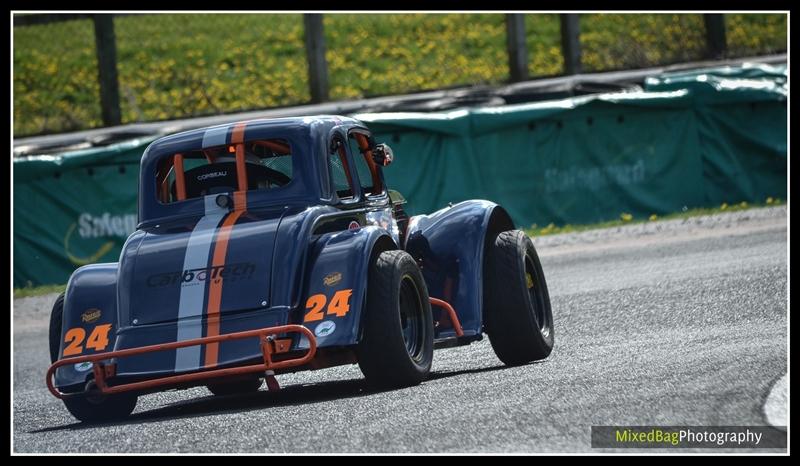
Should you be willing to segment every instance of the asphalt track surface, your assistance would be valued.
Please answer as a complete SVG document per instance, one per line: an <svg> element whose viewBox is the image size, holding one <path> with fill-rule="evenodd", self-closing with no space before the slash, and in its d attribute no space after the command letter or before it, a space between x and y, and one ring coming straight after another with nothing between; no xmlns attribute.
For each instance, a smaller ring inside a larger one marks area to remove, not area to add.
<svg viewBox="0 0 800 466"><path fill-rule="evenodd" d="M431 378L417 387L383 392L367 391L357 365L281 376L282 392L263 392L242 396L214 397L204 388L145 395L128 421L94 426L77 423L44 386L44 372L49 362L46 333L47 318L54 296L16 300L14 312L13 361L13 452L591 452L590 425L767 425L764 403L774 383L787 373L787 234L786 207L780 207L534 239L544 267L552 299L556 334L555 351L546 361L509 369L497 360L487 339L465 347L436 350Z"/></svg>

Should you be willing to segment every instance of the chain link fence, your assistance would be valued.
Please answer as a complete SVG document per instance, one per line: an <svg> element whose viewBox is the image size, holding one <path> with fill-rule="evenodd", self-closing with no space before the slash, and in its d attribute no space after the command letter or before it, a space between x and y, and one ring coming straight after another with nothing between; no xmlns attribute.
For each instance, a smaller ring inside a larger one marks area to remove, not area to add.
<svg viewBox="0 0 800 466"><path fill-rule="evenodd" d="M134 14L114 16L114 28L121 123L152 121L300 104L311 101L303 14ZM331 101L453 87L508 82L510 77L505 14L347 14L329 13L323 19L328 94ZM13 38L14 135L19 136L79 130L103 126L99 95L97 55L93 20L89 17L34 25L15 24ZM705 28L701 14L580 14L580 59L584 73L659 65L703 58L706 52ZM787 25L785 14L725 15L729 57L786 51ZM565 65L558 14L524 15L528 76L539 77L563 74Z"/></svg>

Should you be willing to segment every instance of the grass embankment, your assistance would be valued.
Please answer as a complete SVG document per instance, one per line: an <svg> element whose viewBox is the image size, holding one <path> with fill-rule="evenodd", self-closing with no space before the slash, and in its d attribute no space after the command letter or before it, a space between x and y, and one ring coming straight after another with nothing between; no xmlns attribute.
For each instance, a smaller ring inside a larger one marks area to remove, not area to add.
<svg viewBox="0 0 800 466"><path fill-rule="evenodd" d="M297 104L310 101L301 14L152 14L115 17L122 123L170 119ZM505 20L501 14L325 14L324 19L331 100L410 92L474 84L497 84L508 80ZM70 131L103 126L100 111L93 26L90 19L13 28L14 136ZM666 64L702 58L705 45L703 20L701 14L589 14L580 16L582 63L587 72ZM787 25L786 14L727 14L726 29L730 57L786 51ZM554 14L530 14L525 17L530 76L553 76L562 72L559 17Z"/></svg>

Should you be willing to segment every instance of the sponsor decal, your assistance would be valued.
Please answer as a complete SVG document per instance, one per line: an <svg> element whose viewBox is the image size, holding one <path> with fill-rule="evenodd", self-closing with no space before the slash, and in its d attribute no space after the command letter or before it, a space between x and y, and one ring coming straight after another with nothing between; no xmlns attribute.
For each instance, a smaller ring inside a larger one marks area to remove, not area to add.
<svg viewBox="0 0 800 466"><path fill-rule="evenodd" d="M332 286L340 282L342 278L342 276L341 272L334 272L329 274L324 277L323 282L326 286Z"/></svg>
<svg viewBox="0 0 800 466"><path fill-rule="evenodd" d="M83 239L90 239L115 236L123 239L128 237L136 228L137 222L137 218L136 214L113 215L108 212L95 216L85 212L79 215L78 220L78 234Z"/></svg>
<svg viewBox="0 0 800 466"><path fill-rule="evenodd" d="M86 361L83 362L74 364L74 369L79 372L85 372L91 369L92 369L93 365L92 362Z"/></svg>
<svg viewBox="0 0 800 466"><path fill-rule="evenodd" d="M153 274L147 277L146 281L147 287L161 287L173 285L180 283L183 286L189 286L201 284L209 280L216 282L223 279L233 281L251 279L256 269L255 263L234 263L229 264L170 272Z"/></svg>
<svg viewBox="0 0 800 466"><path fill-rule="evenodd" d="M87 323L92 323L98 321L101 316L101 309L92 308L85 311L81 316L82 322Z"/></svg>
<svg viewBox="0 0 800 466"><path fill-rule="evenodd" d="M223 177L227 176L227 171L220 171L218 172L214 172L200 175L196 177L198 181L202 181L206 179L212 178Z"/></svg>
<svg viewBox="0 0 800 466"><path fill-rule="evenodd" d="M335 331L336 326L335 322L330 320L326 320L317 325L314 332L317 337L324 337L333 334Z"/></svg>
<svg viewBox="0 0 800 466"><path fill-rule="evenodd" d="M360 225L357 221L351 221L348 226L348 230L350 230L352 231L360 229L361 226Z"/></svg>

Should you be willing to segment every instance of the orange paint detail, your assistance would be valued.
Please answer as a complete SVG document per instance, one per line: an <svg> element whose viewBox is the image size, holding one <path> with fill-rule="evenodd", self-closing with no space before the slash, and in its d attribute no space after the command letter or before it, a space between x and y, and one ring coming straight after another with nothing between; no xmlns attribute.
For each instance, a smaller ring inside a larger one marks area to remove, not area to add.
<svg viewBox="0 0 800 466"><path fill-rule="evenodd" d="M450 304L445 301L439 299L433 298L429 298L431 305L439 307L446 311L455 330L457 336L459 337L463 336L463 332L462 327L456 313L454 309Z"/></svg>
<svg viewBox="0 0 800 466"><path fill-rule="evenodd" d="M245 161L244 132L245 134L246 123L239 123L234 126L231 136L231 143L235 145L236 155L236 163L238 186L238 191L247 191L248 188Z"/></svg>
<svg viewBox="0 0 800 466"><path fill-rule="evenodd" d="M93 349L96 351L102 351L108 346L109 342L108 336L113 324L102 324L96 326L92 331L86 342L86 348Z"/></svg>
<svg viewBox="0 0 800 466"><path fill-rule="evenodd" d="M220 323L219 315L221 302L221 297L224 279L221 277L211 278L209 285L209 293L207 310L206 314L208 318L207 323L207 336L211 337L219 335ZM212 262L212 268L224 266L230 237L234 225L244 211L238 210L229 215L223 222L217 235ZM205 358L205 366L208 367L216 365L218 360L218 342L207 344Z"/></svg>
<svg viewBox="0 0 800 466"><path fill-rule="evenodd" d="M312 309L305 315L304 322L313 322L321 320L324 318L323 310L327 300L324 294L317 294L309 297L306 304L306 309Z"/></svg>
<svg viewBox="0 0 800 466"><path fill-rule="evenodd" d="M246 191L237 191L233 193L234 203L234 210L237 211L246 210L247 204L247 195Z"/></svg>
<svg viewBox="0 0 800 466"><path fill-rule="evenodd" d="M186 192L184 172L183 159L182 154L175 154L173 160L175 170L175 174L176 180L175 180L177 196L178 201L186 199Z"/></svg>
<svg viewBox="0 0 800 466"><path fill-rule="evenodd" d="M338 290L332 298L327 310L328 315L332 314L338 317L344 317L350 309L349 303L349 299L352 294L352 289Z"/></svg>
<svg viewBox="0 0 800 466"><path fill-rule="evenodd" d="M85 329L78 327L70 329L66 332L64 342L68 343L63 352L63 356L69 356L79 354L82 352L82 343L86 335Z"/></svg>

